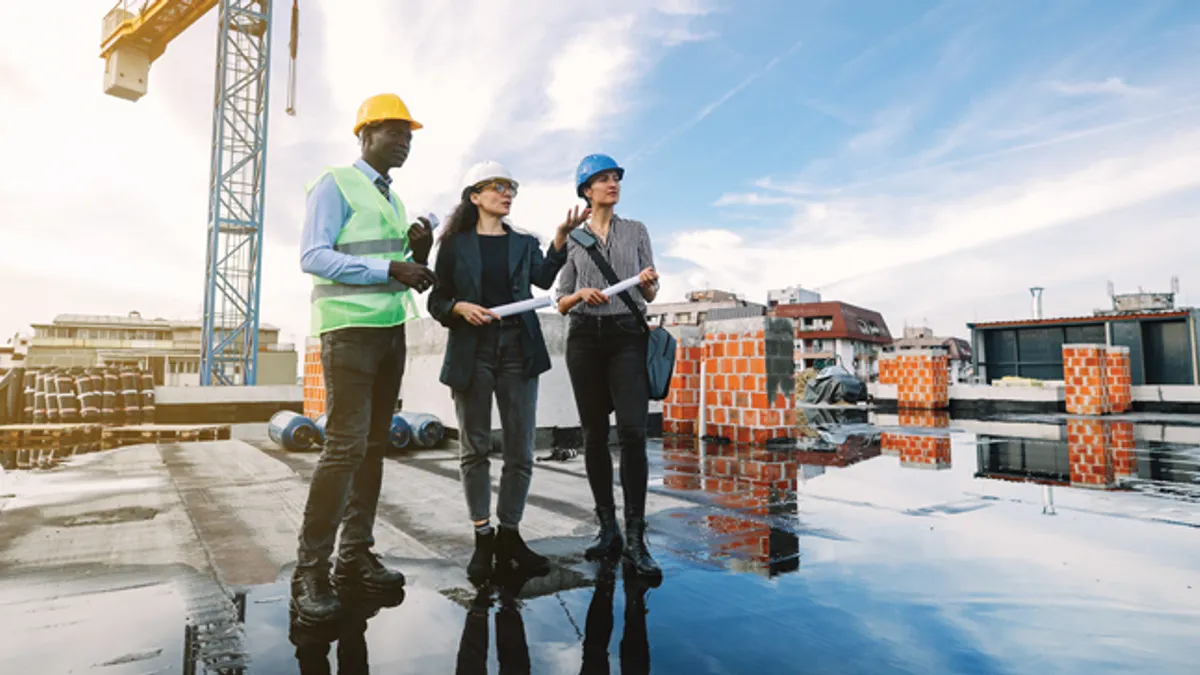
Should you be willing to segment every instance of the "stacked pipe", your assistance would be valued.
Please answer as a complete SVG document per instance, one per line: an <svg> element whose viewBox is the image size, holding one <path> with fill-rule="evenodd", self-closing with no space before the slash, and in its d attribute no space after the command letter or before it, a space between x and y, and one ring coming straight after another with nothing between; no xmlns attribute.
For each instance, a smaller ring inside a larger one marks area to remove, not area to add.
<svg viewBox="0 0 1200 675"><path fill-rule="evenodd" d="M33 371L25 371L23 376L24 384L24 406L22 422L27 423L33 422L35 418L37 382L37 373Z"/></svg>
<svg viewBox="0 0 1200 675"><path fill-rule="evenodd" d="M63 370L56 374L58 393L60 420L64 424L77 424L80 420L80 406L76 391L76 378L69 370Z"/></svg>
<svg viewBox="0 0 1200 675"><path fill-rule="evenodd" d="M45 372L40 372L33 373L34 391L34 407L31 419L34 424L46 424L48 421L48 413L45 376Z"/></svg>
<svg viewBox="0 0 1200 675"><path fill-rule="evenodd" d="M123 421L123 411L119 406L119 375L114 369L106 369L103 374L102 420L107 423L117 423Z"/></svg>
<svg viewBox="0 0 1200 675"><path fill-rule="evenodd" d="M148 424L153 424L155 416L155 386L153 374L149 371L142 371L140 376L141 380L140 398L141 414L143 423Z"/></svg>
<svg viewBox="0 0 1200 675"><path fill-rule="evenodd" d="M126 425L136 425L141 424L141 408L138 372L127 366L121 369L120 374L121 397Z"/></svg>
<svg viewBox="0 0 1200 675"><path fill-rule="evenodd" d="M94 389L91 371L85 371L74 376L74 385L78 393L80 417L83 422L94 423L100 419L100 399L102 394Z"/></svg>
<svg viewBox="0 0 1200 675"><path fill-rule="evenodd" d="M60 415L59 402L57 392L57 380L52 371L48 371L40 375L43 390L45 395L46 413L46 422L50 424L58 424L60 421Z"/></svg>

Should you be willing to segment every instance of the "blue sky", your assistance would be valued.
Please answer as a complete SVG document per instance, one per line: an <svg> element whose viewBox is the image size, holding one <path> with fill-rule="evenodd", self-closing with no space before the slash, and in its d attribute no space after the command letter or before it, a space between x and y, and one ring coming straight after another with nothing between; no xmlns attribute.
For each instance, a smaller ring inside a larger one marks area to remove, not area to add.
<svg viewBox="0 0 1200 675"><path fill-rule="evenodd" d="M593 6L542 0L445 3L302 1L298 116L282 115L288 3L278 2L263 274L263 321L284 327L285 339L304 340L309 283L297 266L304 184L325 165L349 162L357 150L348 130L360 100L379 91L397 91L424 123L407 166L393 174L411 211L447 211L468 165L489 157L510 165L524 185L513 218L521 226L546 235L575 201L570 181L575 162L586 152L608 151L629 167L620 212L651 227L667 300L706 284L762 300L767 289L796 283L883 313L894 334L906 323L929 322L940 333L967 334L966 322L1027 316L1029 285L1045 286L1047 315L1086 314L1106 303L1105 282L1111 278L1119 290L1168 289L1171 275L1180 275L1184 300L1200 301L1200 281L1191 271L1200 247L1195 214L1200 203L1200 97L1193 84L1200 67L1200 6L1187 2L730 2L726 0L620 0ZM135 104L103 96L97 48L100 18L112 3L75 0L48 12L22 5L13 20L30 28L0 47L0 97L16 102L0 125L0 195L11 237L0 257L0 287L22 289L0 317L0 332L10 333L63 312L126 313L191 319L201 311L214 23L211 14L179 38L151 71L150 94ZM63 194L61 152L67 152L74 188Z"/></svg>

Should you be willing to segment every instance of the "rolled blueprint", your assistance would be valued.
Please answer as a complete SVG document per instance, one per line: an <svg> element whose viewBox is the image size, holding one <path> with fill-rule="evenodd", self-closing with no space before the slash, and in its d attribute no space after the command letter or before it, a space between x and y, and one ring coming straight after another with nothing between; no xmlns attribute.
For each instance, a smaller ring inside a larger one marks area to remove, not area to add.
<svg viewBox="0 0 1200 675"><path fill-rule="evenodd" d="M622 281L601 291L605 295L610 298L620 293L621 292L632 288L640 283L640 274L639 276L635 276Z"/></svg>
<svg viewBox="0 0 1200 675"><path fill-rule="evenodd" d="M535 311L542 308L551 306L553 303L549 297L541 297L524 300L495 307L489 309L502 318L530 311Z"/></svg>

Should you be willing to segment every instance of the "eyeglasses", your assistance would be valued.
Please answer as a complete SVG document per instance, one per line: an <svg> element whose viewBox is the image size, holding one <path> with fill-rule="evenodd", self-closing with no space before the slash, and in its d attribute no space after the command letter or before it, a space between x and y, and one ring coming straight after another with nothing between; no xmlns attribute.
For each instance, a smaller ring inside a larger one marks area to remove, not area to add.
<svg viewBox="0 0 1200 675"><path fill-rule="evenodd" d="M518 183L514 181L497 179L476 184L474 188L479 191L491 189L502 195L515 197L518 192Z"/></svg>

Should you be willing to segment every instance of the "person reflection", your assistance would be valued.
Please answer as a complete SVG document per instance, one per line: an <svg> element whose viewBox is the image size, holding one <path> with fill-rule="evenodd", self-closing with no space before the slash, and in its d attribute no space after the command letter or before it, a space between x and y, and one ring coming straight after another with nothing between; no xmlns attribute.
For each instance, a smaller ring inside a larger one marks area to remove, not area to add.
<svg viewBox="0 0 1200 675"><path fill-rule="evenodd" d="M613 611L616 575L615 565L610 562L603 562L598 573L595 590L586 618L582 660L581 675L606 675L610 672L608 649L614 622ZM624 562L622 571L625 597L624 630L619 652L622 675L641 675L650 673L650 655L646 625L647 610L645 596L648 590L656 584L637 574L635 569L628 562Z"/></svg>
<svg viewBox="0 0 1200 675"><path fill-rule="evenodd" d="M341 617L321 622L309 622L300 617L293 608L289 612L289 639L295 648L295 655L301 675L332 675L331 667L327 657L332 643L337 642L337 674L342 675L367 675L370 671L368 654L365 636L368 621L378 615L381 609L400 606L404 598L403 589L386 595L342 592L338 598L343 610Z"/></svg>
<svg viewBox="0 0 1200 675"><path fill-rule="evenodd" d="M500 606L494 617L500 675L519 674L528 675L531 671L531 662L524 627L517 600L522 587L531 577L514 570L498 573L493 584L481 585L471 604L466 617L457 658L456 675L487 674L489 646L488 618L493 602L493 591Z"/></svg>

